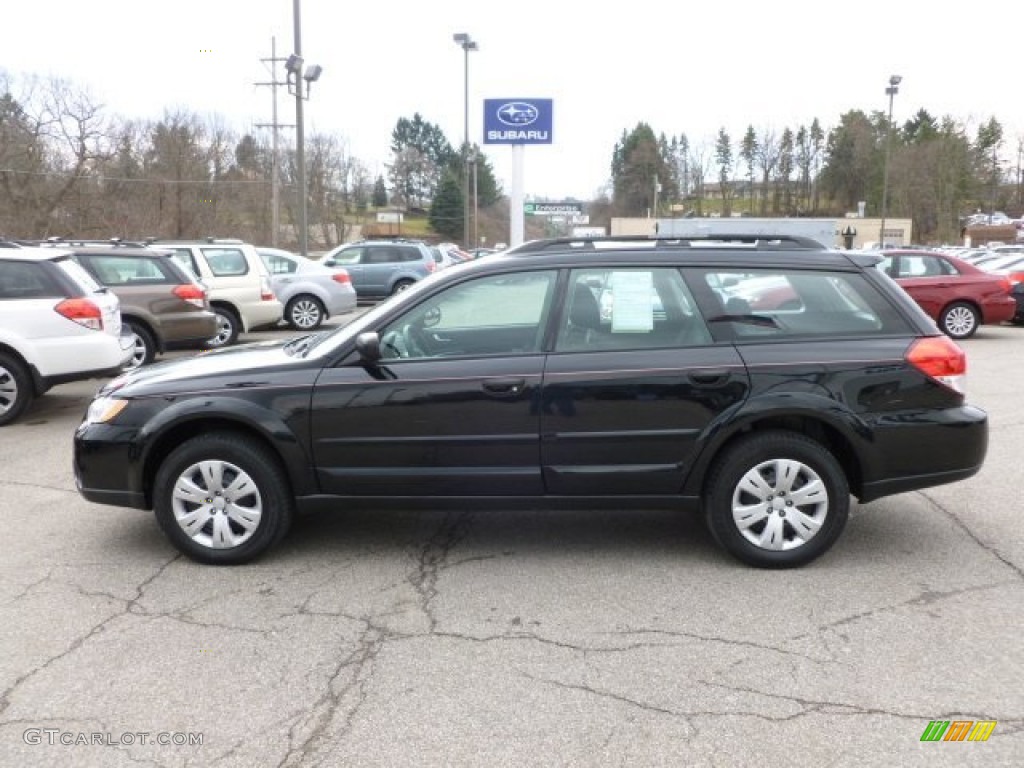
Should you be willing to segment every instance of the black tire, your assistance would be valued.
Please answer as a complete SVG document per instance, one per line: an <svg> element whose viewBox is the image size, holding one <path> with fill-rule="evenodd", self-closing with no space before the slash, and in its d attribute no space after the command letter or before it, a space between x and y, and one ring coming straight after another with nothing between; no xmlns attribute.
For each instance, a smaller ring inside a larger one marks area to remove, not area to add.
<svg viewBox="0 0 1024 768"><path fill-rule="evenodd" d="M175 449L161 464L155 478L153 490L154 511L160 527L179 551L199 562L218 565L234 565L249 562L263 554L284 537L291 525L294 504L287 478L276 457L263 445L238 435L223 433L212 433L192 438ZM210 491L210 496L175 499L175 486L186 477L201 491ZM238 537L238 543L222 547L213 546L214 539L224 541L227 536ZM220 470L204 475L201 463ZM188 518L194 515L196 519L187 533ZM254 523L251 531L239 521Z"/></svg>
<svg viewBox="0 0 1024 768"><path fill-rule="evenodd" d="M225 347L235 343L241 330L241 322L234 310L214 304L211 308L216 317L217 323L217 334L205 342L207 347L214 348Z"/></svg>
<svg viewBox="0 0 1024 768"><path fill-rule="evenodd" d="M955 302L944 309L940 316L939 327L946 335L954 339L965 339L974 335L980 325L982 320L976 307L966 302Z"/></svg>
<svg viewBox="0 0 1024 768"><path fill-rule="evenodd" d="M136 321L130 320L124 323L136 337L135 346L132 357L124 367L126 369L131 369L152 363L157 353L157 347L153 334L142 324Z"/></svg>
<svg viewBox="0 0 1024 768"><path fill-rule="evenodd" d="M34 398L34 392L32 382L27 369L17 357L4 353L0 353L0 426L4 426L14 422L21 417Z"/></svg>
<svg viewBox="0 0 1024 768"><path fill-rule="evenodd" d="M392 294L396 294L405 291L413 285L415 281L407 279L402 279L395 283L392 289Z"/></svg>
<svg viewBox="0 0 1024 768"><path fill-rule="evenodd" d="M797 433L773 431L752 434L736 442L717 460L708 478L703 499L706 522L715 540L734 557L750 565L766 568L786 568L804 565L820 556L834 544L845 526L849 510L849 488L845 474L835 457L820 443ZM748 511L740 517L753 521L742 527L734 515L734 507ZM786 462L787 478L778 478L778 462ZM794 500L786 498L795 492L800 496Z"/></svg>
<svg viewBox="0 0 1024 768"><path fill-rule="evenodd" d="M320 327L326 316L326 309L317 297L307 294L294 297L289 301L285 310L285 319L290 327L298 331L311 331Z"/></svg>

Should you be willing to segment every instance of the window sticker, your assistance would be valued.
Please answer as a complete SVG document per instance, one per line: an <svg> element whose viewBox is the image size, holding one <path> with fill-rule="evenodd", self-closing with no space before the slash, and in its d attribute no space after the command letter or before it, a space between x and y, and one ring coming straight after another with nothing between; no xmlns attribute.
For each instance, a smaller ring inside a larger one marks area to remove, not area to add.
<svg viewBox="0 0 1024 768"><path fill-rule="evenodd" d="M654 326L653 277L651 272L637 271L612 272L611 279L611 286L613 298L612 309L612 332L651 332Z"/></svg>

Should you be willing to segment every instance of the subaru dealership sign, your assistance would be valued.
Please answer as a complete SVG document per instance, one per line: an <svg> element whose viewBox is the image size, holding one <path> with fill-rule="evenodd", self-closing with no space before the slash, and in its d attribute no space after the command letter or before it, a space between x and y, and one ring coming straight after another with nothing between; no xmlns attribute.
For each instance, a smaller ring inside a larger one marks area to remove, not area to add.
<svg viewBox="0 0 1024 768"><path fill-rule="evenodd" d="M484 99L484 144L552 144L553 99L521 99Z"/></svg>

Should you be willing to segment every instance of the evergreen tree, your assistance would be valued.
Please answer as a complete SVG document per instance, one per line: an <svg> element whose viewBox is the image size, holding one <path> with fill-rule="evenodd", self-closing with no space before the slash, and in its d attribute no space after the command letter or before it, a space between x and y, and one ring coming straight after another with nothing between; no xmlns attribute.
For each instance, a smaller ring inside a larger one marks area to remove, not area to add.
<svg viewBox="0 0 1024 768"><path fill-rule="evenodd" d="M444 174L437 192L434 197L429 214L429 222L434 231L447 237L452 240L457 240L463 235L464 225L464 199L458 178L449 171Z"/></svg>
<svg viewBox="0 0 1024 768"><path fill-rule="evenodd" d="M378 175L374 184L372 198L372 205L377 208L385 207L388 202L387 190L385 184L383 176Z"/></svg>

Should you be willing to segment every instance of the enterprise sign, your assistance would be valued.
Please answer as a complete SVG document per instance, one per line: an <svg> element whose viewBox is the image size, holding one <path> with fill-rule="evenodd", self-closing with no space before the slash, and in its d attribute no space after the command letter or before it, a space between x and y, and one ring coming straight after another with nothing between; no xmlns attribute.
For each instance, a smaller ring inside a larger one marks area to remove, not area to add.
<svg viewBox="0 0 1024 768"><path fill-rule="evenodd" d="M529 215L552 216L569 214L577 217L582 215L583 207L583 202L531 202L524 205L524 214Z"/></svg>
<svg viewBox="0 0 1024 768"><path fill-rule="evenodd" d="M549 99L484 99L484 144L552 144L553 100Z"/></svg>

